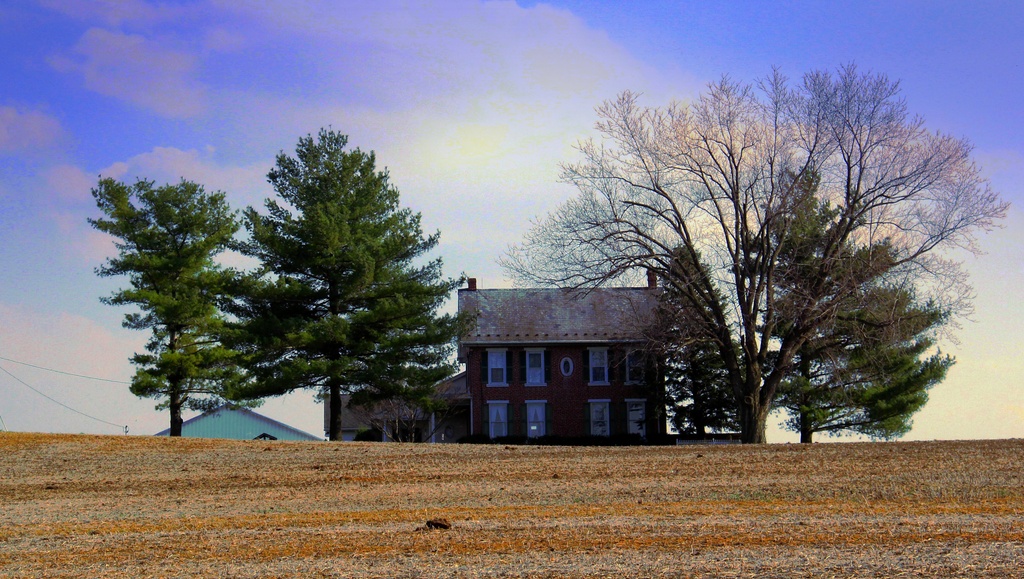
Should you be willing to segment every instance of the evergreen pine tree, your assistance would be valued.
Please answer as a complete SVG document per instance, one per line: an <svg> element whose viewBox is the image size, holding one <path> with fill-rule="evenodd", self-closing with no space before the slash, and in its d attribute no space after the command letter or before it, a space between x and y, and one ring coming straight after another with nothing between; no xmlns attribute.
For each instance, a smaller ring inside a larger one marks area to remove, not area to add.
<svg viewBox="0 0 1024 579"><path fill-rule="evenodd" d="M137 353L131 359L138 369L129 388L136 396L164 399L157 407L170 409L170 436L181 436L182 408L205 410L223 402L227 391L239 378L235 362L235 353L221 345L217 338L224 320L217 303L231 275L215 263L214 258L228 247L239 225L222 192L207 193L199 184L183 180L178 184L155 187L152 181L139 180L132 186L105 177L91 192L105 218L88 219L93 227L114 237L118 254L96 270L99 276L127 275L131 286L101 300L108 305L136 305L140 311L126 314L123 324L126 328L152 331L147 347L149 354Z"/></svg>
<svg viewBox="0 0 1024 579"><path fill-rule="evenodd" d="M930 303L919 305L911 289L906 289L898 276L882 277L878 272L889 270L895 258L889 241L884 239L855 248L850 243L832 251L843 265L835 268L830 285L823 284L819 274L834 242L830 234L840 213L828 202L815 198L820 181L816 172L809 172L795 182L797 194L791 206L785 236L779 237L778 302L780 312L790 318L824 286L830 293L843 293L846 297L823 310L823 318L830 319L801 345L787 378L780 385L776 405L790 412L786 427L801 434L801 442L810 443L816 431L837 434L848 431L880 438L895 438L909 431L912 415L927 403L927 390L943 379L954 359L938 353L922 358L933 345L932 333L948 321L948 313ZM777 326L781 340L794 324L790 320ZM855 289L838 290L845 285Z"/></svg>
<svg viewBox="0 0 1024 579"><path fill-rule="evenodd" d="M943 380L954 359L939 352L928 355L935 342L927 335L945 320L944 314L931 304L917 305L909 292L890 288L882 288L872 292L865 307L840 314L838 321L829 331L808 341L799 353L795 373L781 386L778 406L789 412L786 428L801 434L801 442L811 443L815 432L837 434L848 431L885 439L899 437L910 430L912 416L927 403L929 388Z"/></svg>
<svg viewBox="0 0 1024 579"><path fill-rule="evenodd" d="M304 387L322 393L329 400L329 438L340 440L341 394L353 393L353 404L396 397L426 400L436 384L454 371L449 359L455 338L462 329L458 316L437 314L449 294L462 283L460 279L442 279L441 259L425 262L423 257L438 244L439 234L423 236L419 214L399 206L399 192L390 182L388 172L376 170L375 154L346 149L348 137L330 130L321 130L317 137L301 137L294 157L280 153L268 178L279 198L266 201L266 215L249 208L243 216L251 238L240 247L243 253L259 260L262 268L242 281L241 296L234 311L240 320L232 339L246 354L253 381L236 393L246 398L279 395Z"/></svg>

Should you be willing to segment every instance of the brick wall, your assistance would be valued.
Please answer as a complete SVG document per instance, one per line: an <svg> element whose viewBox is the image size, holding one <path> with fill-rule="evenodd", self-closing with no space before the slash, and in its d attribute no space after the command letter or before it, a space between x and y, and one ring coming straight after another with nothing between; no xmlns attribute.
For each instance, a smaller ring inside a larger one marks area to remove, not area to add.
<svg viewBox="0 0 1024 579"><path fill-rule="evenodd" d="M511 345L505 348L512 353L512 363L508 371L508 386L487 386L481 374L481 365L488 348L472 347L466 351L467 379L473 402L473 434L487 434L485 424L488 400L508 400L508 429L510 435L524 435L522 411L527 401L544 400L550 407L549 435L573 437L589 435L587 413L589 400L611 400L611 434L626 432L625 399L648 398L646 413L648 434L655 434L654 410L650 401L652 397L640 385L624 384L624 370L619 370L617 365L623 363L626 350L620 346L609 347L610 385L591 385L586 382L584 356L589 356L589 347L606 347L605 343L544 347L550 368L550 378L544 386L527 386L523 375L521 358L527 349L540 348L531 344L527 347ZM572 373L565 377L560 368L563 358L572 360Z"/></svg>

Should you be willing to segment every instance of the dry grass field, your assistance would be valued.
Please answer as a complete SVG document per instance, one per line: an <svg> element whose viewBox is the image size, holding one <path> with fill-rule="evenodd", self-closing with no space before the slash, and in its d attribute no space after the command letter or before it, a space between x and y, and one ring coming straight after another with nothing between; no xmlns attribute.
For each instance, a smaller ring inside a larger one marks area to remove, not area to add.
<svg viewBox="0 0 1024 579"><path fill-rule="evenodd" d="M0 433L0 577L27 577L1024 577L1024 441L618 448L264 442ZM425 522L438 517L451 521L451 530L425 530Z"/></svg>

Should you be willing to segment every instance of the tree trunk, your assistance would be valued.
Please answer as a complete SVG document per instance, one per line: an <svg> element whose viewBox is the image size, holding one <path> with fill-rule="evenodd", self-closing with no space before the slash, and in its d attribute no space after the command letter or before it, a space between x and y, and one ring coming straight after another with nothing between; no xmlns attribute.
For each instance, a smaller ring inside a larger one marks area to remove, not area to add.
<svg viewBox="0 0 1024 579"><path fill-rule="evenodd" d="M182 428L183 420L181 415L182 405L180 398L177 394L172 394L169 401L170 421L170 437L178 437L182 436Z"/></svg>
<svg viewBox="0 0 1024 579"><path fill-rule="evenodd" d="M329 377L328 382L330 408L329 425L329 441L342 441L341 402L341 385L337 377ZM342 310L341 301L339 295L338 283L334 279L328 281L328 296L330 317L339 316ZM338 354L336 351L332 361L337 361Z"/></svg>
<svg viewBox="0 0 1024 579"><path fill-rule="evenodd" d="M809 444L813 442L813 431L809 413L805 412L800 412L800 442L802 443Z"/></svg>
<svg viewBox="0 0 1024 579"><path fill-rule="evenodd" d="M329 408L330 412L329 421L329 441L338 441L342 440L341 406L342 406L340 385L337 381L332 379L329 383Z"/></svg>
<svg viewBox="0 0 1024 579"><path fill-rule="evenodd" d="M182 436L182 430L183 420L181 416L182 407L186 396L184 396L182 386L185 381L179 370L174 370L168 377L168 403L170 415L170 437L178 437ZM179 330L173 328L169 328L168 343L167 348L169 352L174 353L178 351Z"/></svg>
<svg viewBox="0 0 1024 579"><path fill-rule="evenodd" d="M745 396L740 404L739 419L741 431L741 442L745 444L762 444L767 442L766 435L766 424L768 413L768 409L767 405L762 405L757 402L757 394Z"/></svg>
<svg viewBox="0 0 1024 579"><path fill-rule="evenodd" d="M702 440L707 438L707 433L705 417L705 410L702 404L699 403L695 395L691 418L691 422L696 433Z"/></svg>
<svg viewBox="0 0 1024 579"><path fill-rule="evenodd" d="M808 444L812 443L813 432L814 432L810 414L808 410L801 410L799 415L800 423L800 433L801 437L800 442ZM809 388L811 377L810 361L811 357L807 352L802 352L800 366L800 374L806 381ZM807 408L809 403L806 389L801 397L801 407Z"/></svg>

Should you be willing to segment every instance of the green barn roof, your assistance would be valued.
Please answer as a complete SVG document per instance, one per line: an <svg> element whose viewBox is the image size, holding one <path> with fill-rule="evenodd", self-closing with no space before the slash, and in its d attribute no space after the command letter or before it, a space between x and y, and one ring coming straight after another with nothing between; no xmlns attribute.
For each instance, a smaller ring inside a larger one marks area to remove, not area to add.
<svg viewBox="0 0 1024 579"><path fill-rule="evenodd" d="M259 439L301 441L318 441L323 439L257 413L249 409L227 404L182 422L182 437L217 438L244 440ZM169 428L155 434L160 437L169 435Z"/></svg>

